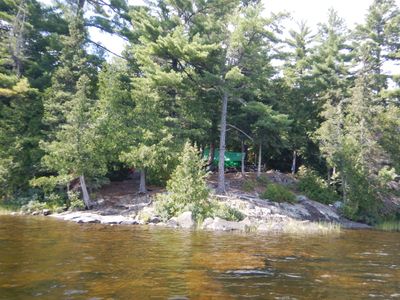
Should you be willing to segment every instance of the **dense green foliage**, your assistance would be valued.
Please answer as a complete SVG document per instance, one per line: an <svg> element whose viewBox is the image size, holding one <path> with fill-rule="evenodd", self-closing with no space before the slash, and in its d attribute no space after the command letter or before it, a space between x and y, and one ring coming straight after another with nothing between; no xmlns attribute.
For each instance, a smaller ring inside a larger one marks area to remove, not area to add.
<svg viewBox="0 0 400 300"><path fill-rule="evenodd" d="M331 204L340 199L340 197L333 187L331 186L313 170L309 170L305 168L300 168L298 175L299 177L298 187L300 191L302 191L306 196L315 201L327 204Z"/></svg>
<svg viewBox="0 0 400 300"><path fill-rule="evenodd" d="M204 163L200 157L199 151L188 142L184 146L179 161L178 165L172 174L170 179L167 183L167 190L168 194L161 196L160 203L161 208L159 210L161 214L164 210L168 216L176 216L185 211L192 211L195 219L197 219L201 216L206 215L210 205L208 202L209 190L206 184L206 175L207 175L203 169Z"/></svg>
<svg viewBox="0 0 400 300"><path fill-rule="evenodd" d="M179 163L167 183L167 194L158 195L157 211L165 220L178 215L186 211L191 211L195 220L200 222L208 217L220 217L227 220L232 220L239 221L244 218L240 212L217 201L209 199L209 189L206 183L206 178L207 174L204 170L204 162L201 158L200 154L197 149L188 142L186 142L179 159Z"/></svg>
<svg viewBox="0 0 400 300"><path fill-rule="evenodd" d="M223 0L207 1L149 1L142 5L129 5L126 0L60 0L48 7L37 0L0 0L0 198L7 203L26 203L33 197L40 202L51 203L56 198L65 205L77 206L77 196L68 195L69 186L79 183L86 206L90 207L90 193L97 187L118 172L133 168L141 172L140 192L146 193L146 182L165 184L174 191L174 201L179 207L166 208L171 215L183 208L192 197L206 199L206 190L202 190L200 182L189 182L184 172L193 172L191 176L204 180L200 167L182 161L181 150L187 140L203 149L220 147L220 152L246 150L246 165L258 165L259 176L263 167L296 172L301 164L311 171L300 176L300 189L311 198L326 203L341 199L345 215L353 219L373 223L397 212L386 209L384 204L395 200L398 195L396 188L400 171L400 75L387 70L400 59L400 11L394 0L373 0L364 22L351 30L334 10L328 11L327 22L310 29L304 21L296 28L284 28L285 14L265 14L260 1ZM90 33L94 27L126 41L125 50L119 55L110 53L106 44L94 43ZM225 187L223 170L219 170L218 192L224 192ZM252 189L251 183L244 183L245 188ZM278 195L283 192L271 185ZM211 206L203 211L215 211Z"/></svg>
<svg viewBox="0 0 400 300"><path fill-rule="evenodd" d="M296 198L293 192L291 191L286 187L282 185L273 183L271 183L267 185L266 189L261 195L262 198L267 199L271 201L278 202L285 202L294 203L296 199Z"/></svg>

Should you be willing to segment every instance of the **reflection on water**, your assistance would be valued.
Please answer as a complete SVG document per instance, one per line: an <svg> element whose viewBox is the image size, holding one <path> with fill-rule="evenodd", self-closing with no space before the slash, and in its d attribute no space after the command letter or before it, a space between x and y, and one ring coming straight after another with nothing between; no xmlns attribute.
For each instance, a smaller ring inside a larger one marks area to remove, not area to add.
<svg viewBox="0 0 400 300"><path fill-rule="evenodd" d="M312 237L269 236L253 234L245 234L198 232L134 226L110 226L68 223L47 218L0 216L0 299L186 299L362 299L369 298L400 299L400 233L391 233L371 231L345 231L339 235Z"/></svg>

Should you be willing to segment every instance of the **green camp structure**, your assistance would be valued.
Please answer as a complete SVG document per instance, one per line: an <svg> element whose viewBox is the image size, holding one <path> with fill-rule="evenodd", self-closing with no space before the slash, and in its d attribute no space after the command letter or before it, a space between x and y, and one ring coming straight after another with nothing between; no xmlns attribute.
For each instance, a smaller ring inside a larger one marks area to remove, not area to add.
<svg viewBox="0 0 400 300"><path fill-rule="evenodd" d="M225 168L238 168L241 166L242 152L237 152L225 151L225 157L224 155L225 160L224 164ZM219 160L219 150L215 150L214 155L214 159L212 164L215 166L218 166ZM207 160L209 156L210 150L209 148L206 148L203 153L203 159Z"/></svg>

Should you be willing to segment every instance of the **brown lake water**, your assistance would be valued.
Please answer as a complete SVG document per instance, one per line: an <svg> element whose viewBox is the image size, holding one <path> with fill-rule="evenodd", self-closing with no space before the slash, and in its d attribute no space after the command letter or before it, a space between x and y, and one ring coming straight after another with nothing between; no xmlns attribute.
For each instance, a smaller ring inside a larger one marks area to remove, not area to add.
<svg viewBox="0 0 400 300"><path fill-rule="evenodd" d="M374 231L343 231L339 234L312 237L206 232L177 230L140 226L124 226L82 225L40 217L0 216L0 299L207 299L366 299L370 298L387 299L400 299L400 233L393 233Z"/></svg>

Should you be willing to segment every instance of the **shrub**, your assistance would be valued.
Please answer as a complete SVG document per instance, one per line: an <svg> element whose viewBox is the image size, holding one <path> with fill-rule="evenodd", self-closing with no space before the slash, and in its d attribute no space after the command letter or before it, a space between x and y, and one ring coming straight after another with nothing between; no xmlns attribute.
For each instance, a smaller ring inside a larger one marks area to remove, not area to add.
<svg viewBox="0 0 400 300"><path fill-rule="evenodd" d="M247 192L251 192L254 191L255 188L257 184L258 183L254 180L250 179L246 179L242 184L242 187L243 191Z"/></svg>
<svg viewBox="0 0 400 300"><path fill-rule="evenodd" d="M334 189L327 184L327 182L317 175L315 171L311 170L301 167L299 170L299 181L298 186L299 190L303 192L307 197L311 199L325 204L329 204L333 203L339 199L339 196Z"/></svg>
<svg viewBox="0 0 400 300"><path fill-rule="evenodd" d="M380 222L382 217L381 214L381 210L382 202L378 200L380 196L379 194L379 190L368 177L368 174L363 170L351 165L347 165L345 169L346 181L346 199L344 202L343 212L344 216L355 221L361 222L373 225Z"/></svg>
<svg viewBox="0 0 400 300"><path fill-rule="evenodd" d="M379 171L378 176L378 180L381 185L384 186L391 181L395 180L395 179L398 175L396 174L396 170L387 166L385 166Z"/></svg>
<svg viewBox="0 0 400 300"><path fill-rule="evenodd" d="M25 213L31 213L41 211L44 209L49 209L49 207L47 203L36 201L38 200L30 200L28 204L24 205L21 207L21 211Z"/></svg>
<svg viewBox="0 0 400 300"><path fill-rule="evenodd" d="M191 211L194 218L198 223L209 217L213 218L218 217L230 221L240 221L244 219L244 215L240 211L225 204L221 203L216 200L204 199L206 200L182 206L175 202L171 201L168 195L164 194L157 197L156 210L157 214L164 220L168 220L172 217L177 216L185 211Z"/></svg>
<svg viewBox="0 0 400 300"><path fill-rule="evenodd" d="M281 185L277 184L272 184L272 183L267 186L267 187L265 191L261 196L262 198L270 200L276 202L285 202L294 203L296 198L294 194L285 187Z"/></svg>
<svg viewBox="0 0 400 300"><path fill-rule="evenodd" d="M179 163L167 184L167 189L168 193L158 197L158 203L156 207L157 210L160 215L165 218L176 216L181 213L188 210L192 211L193 215L196 220L201 218L208 214L211 209L211 205L208 202L209 190L206 184L206 178L207 174L203 168L204 162L201 158L197 149L188 142L185 145L180 157Z"/></svg>
<svg viewBox="0 0 400 300"><path fill-rule="evenodd" d="M69 206L68 209L74 211L84 210L85 209L85 205L82 199L79 198L79 194L78 192L70 191L68 193L69 202Z"/></svg>
<svg viewBox="0 0 400 300"><path fill-rule="evenodd" d="M267 185L269 182L269 180L267 176L266 175L262 175L258 177L257 180L259 182L262 184Z"/></svg>
<svg viewBox="0 0 400 300"><path fill-rule="evenodd" d="M217 204L212 216L214 217L218 217L229 221L240 221L244 219L244 215L240 211L235 208L234 208L222 203L215 203Z"/></svg>
<svg viewBox="0 0 400 300"><path fill-rule="evenodd" d="M220 203L216 200L211 200L208 198L209 194L209 190L206 184L206 178L207 174L203 168L204 162L201 158L196 148L186 143L182 152L179 163L167 184L167 193L163 194L157 196L156 211L164 221L187 211L191 211L193 217L198 223L209 217L219 217L227 220L238 221L243 219L243 215L237 210Z"/></svg>

